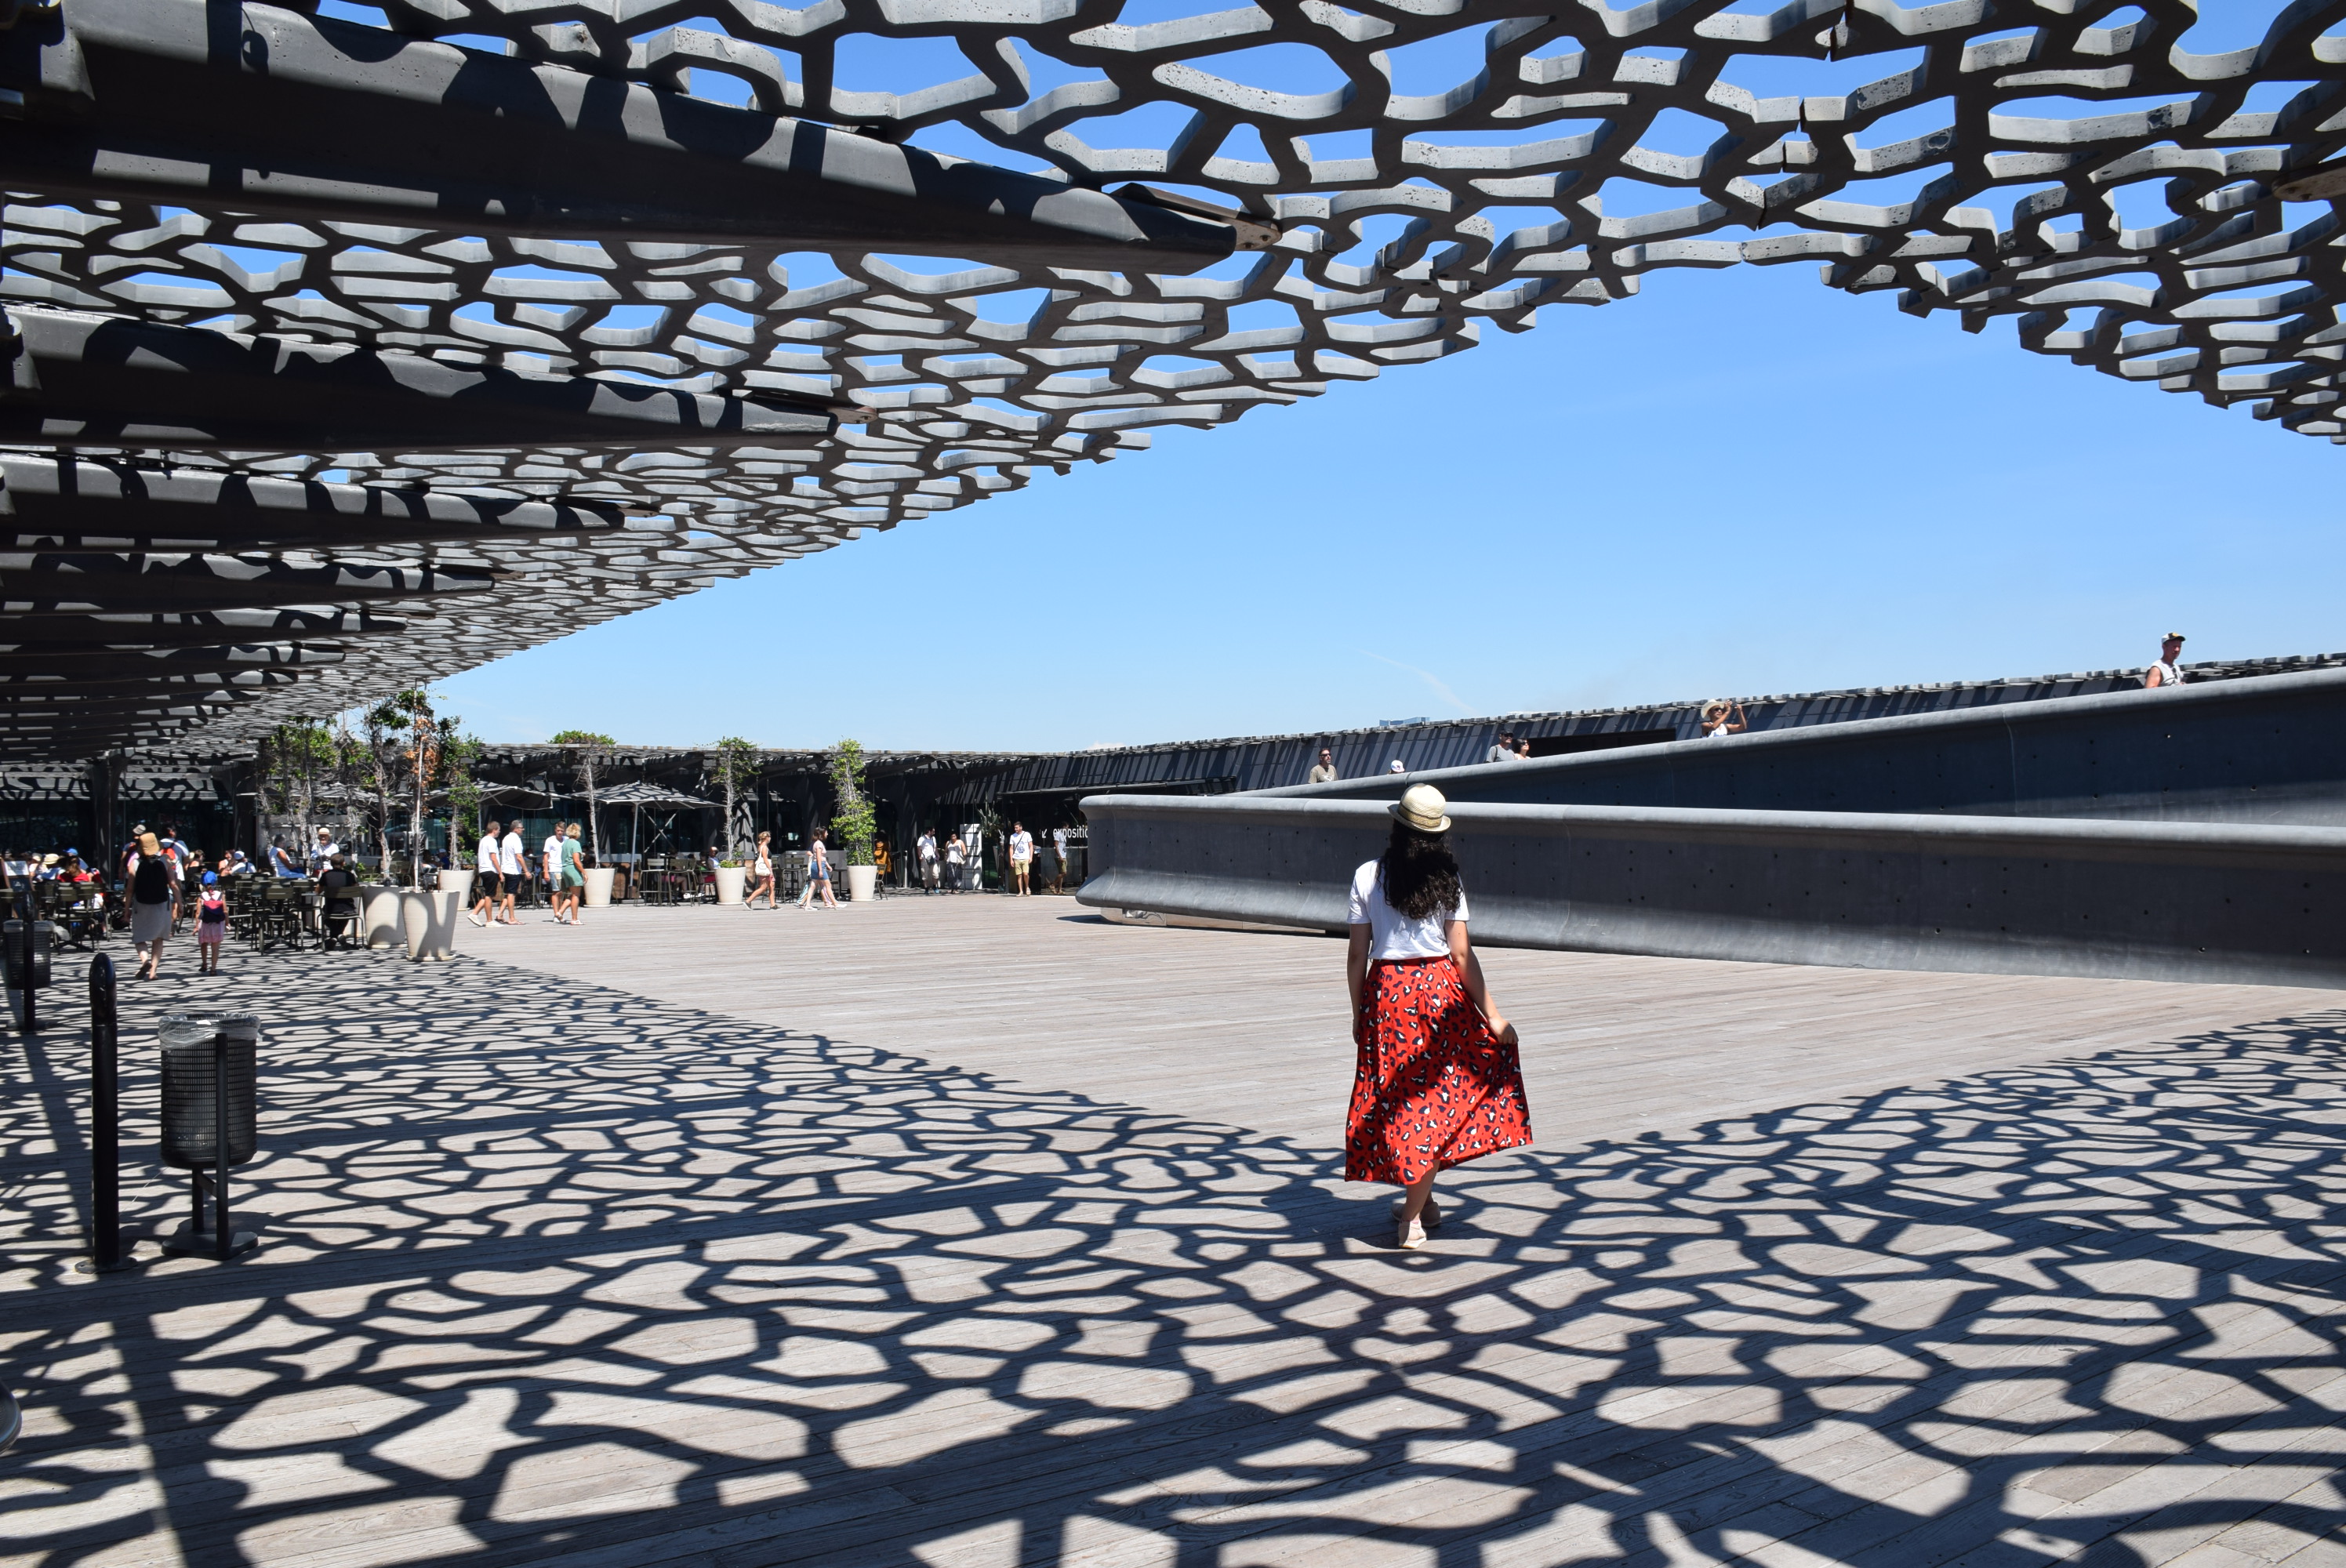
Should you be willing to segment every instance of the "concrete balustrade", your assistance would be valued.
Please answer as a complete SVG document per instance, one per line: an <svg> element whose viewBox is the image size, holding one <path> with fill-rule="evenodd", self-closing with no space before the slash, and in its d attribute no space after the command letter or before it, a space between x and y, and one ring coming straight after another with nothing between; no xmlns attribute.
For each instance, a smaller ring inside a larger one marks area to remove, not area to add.
<svg viewBox="0 0 2346 1568"><path fill-rule="evenodd" d="M1542 948L1864 967L2322 985L2346 983L2346 828L2196 822L2036 820L1988 816L1454 803L1454 843L1468 889L1477 942ZM1213 797L1096 796L1084 801L1096 872L1078 896L1093 907L1334 931L1343 926L1351 873L1382 846L1391 820L1382 802L1296 798L1291 794Z"/></svg>
<svg viewBox="0 0 2346 1568"><path fill-rule="evenodd" d="M2217 821L2346 827L2346 669L2192 685L2167 695L2141 690L1999 705L1646 746L1509 764L1488 764L1260 792L1274 799L1394 799L1408 783L1433 782L1454 799L1492 802Z"/></svg>

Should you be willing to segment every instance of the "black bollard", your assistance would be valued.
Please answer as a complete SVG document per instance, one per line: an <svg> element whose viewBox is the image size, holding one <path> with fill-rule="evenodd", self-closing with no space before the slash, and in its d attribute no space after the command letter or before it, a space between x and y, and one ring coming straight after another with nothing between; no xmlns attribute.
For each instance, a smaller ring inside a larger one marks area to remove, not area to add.
<svg viewBox="0 0 2346 1568"><path fill-rule="evenodd" d="M7 981L18 1002L20 1032L29 1034L37 1031L36 1004L36 984L34 975L35 927L30 902L29 882L12 886L14 916L5 929Z"/></svg>
<svg viewBox="0 0 2346 1568"><path fill-rule="evenodd" d="M82 1272L98 1274L120 1271L133 1266L122 1247L120 1222L118 1042L115 979L111 959L101 953L92 959L88 977L90 1013L92 1124L89 1141L92 1190L90 1257L78 1266Z"/></svg>
<svg viewBox="0 0 2346 1568"><path fill-rule="evenodd" d="M162 1102L163 1162L189 1171L191 1217L161 1241L163 1251L171 1256L208 1256L224 1261L257 1245L255 1235L236 1233L230 1221L229 1170L252 1156L257 1135L257 1021L249 1014L194 1013L168 1015L160 1022L164 1063Z"/></svg>

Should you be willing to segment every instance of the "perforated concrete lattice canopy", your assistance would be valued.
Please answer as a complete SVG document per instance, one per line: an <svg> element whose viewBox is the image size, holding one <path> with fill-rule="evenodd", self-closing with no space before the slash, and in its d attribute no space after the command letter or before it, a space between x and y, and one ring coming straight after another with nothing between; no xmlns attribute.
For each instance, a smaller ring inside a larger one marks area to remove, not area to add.
<svg viewBox="0 0 2346 1568"><path fill-rule="evenodd" d="M1911 313L2014 318L2022 346L2342 443L2340 208L2346 188L2346 0L2291 5L2249 46L2204 53L2185 0L1640 5L1293 0L1187 15L1178 1L828 0L795 9L750 0L434 0L302 11L219 0L15 0L0 44L0 136L13 380L0 404L11 540L0 543L0 750L50 759L167 739L235 744L294 714L320 714L1129 447L1163 423L1209 426L1531 326L1540 307L1624 300L1652 269L1810 262L1844 291L1893 290Z"/></svg>

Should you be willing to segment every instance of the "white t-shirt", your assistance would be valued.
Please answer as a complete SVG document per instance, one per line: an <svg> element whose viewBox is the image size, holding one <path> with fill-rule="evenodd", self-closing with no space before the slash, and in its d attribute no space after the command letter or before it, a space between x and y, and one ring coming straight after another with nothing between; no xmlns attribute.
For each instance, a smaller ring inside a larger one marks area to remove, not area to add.
<svg viewBox="0 0 2346 1568"><path fill-rule="evenodd" d="M917 843L918 857L923 860L934 860L937 856L937 844L933 835L923 834Z"/></svg>
<svg viewBox="0 0 2346 1568"><path fill-rule="evenodd" d="M499 840L495 836L484 834L479 840L476 856L476 869L479 874L485 876L499 873Z"/></svg>
<svg viewBox="0 0 2346 1568"><path fill-rule="evenodd" d="M1033 857L1034 844L1031 835L1022 830L1012 835L1009 845L1011 857L1014 860L1029 860Z"/></svg>
<svg viewBox="0 0 2346 1568"><path fill-rule="evenodd" d="M1470 918L1463 889L1455 910L1438 909L1423 920L1412 920L1394 910L1385 898L1380 877L1380 860L1371 859L1357 870L1352 884L1348 924L1371 927L1371 960L1431 958L1447 956L1451 951L1445 925L1452 919L1464 923Z"/></svg>
<svg viewBox="0 0 2346 1568"><path fill-rule="evenodd" d="M561 857L561 846L564 840L563 834L556 833L546 840L542 850L546 875L550 881L558 875Z"/></svg>
<svg viewBox="0 0 2346 1568"><path fill-rule="evenodd" d="M507 833L499 845L500 869L502 875L517 876L524 872L525 841L516 830Z"/></svg>
<svg viewBox="0 0 2346 1568"><path fill-rule="evenodd" d="M2148 689L2162 692L2179 690L2184 683L2180 671L2176 663L2162 660L2149 667L2146 673L2146 678L2149 673L2155 672L2159 675L2160 684Z"/></svg>

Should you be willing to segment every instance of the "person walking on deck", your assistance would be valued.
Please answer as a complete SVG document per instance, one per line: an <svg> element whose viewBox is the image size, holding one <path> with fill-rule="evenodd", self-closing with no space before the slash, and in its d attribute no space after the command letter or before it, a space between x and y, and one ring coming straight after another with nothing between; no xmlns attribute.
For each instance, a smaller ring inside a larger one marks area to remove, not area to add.
<svg viewBox="0 0 2346 1568"><path fill-rule="evenodd" d="M502 920L509 925L518 925L517 900L527 874L525 857L526 850L519 820L515 820L499 844L498 853L500 871ZM494 911L490 917L493 921L501 917Z"/></svg>
<svg viewBox="0 0 2346 1568"><path fill-rule="evenodd" d="M1358 867L1351 889L1346 976L1358 1061L1345 1132L1345 1179L1399 1185L1404 1191L1393 1203L1397 1247L1414 1250L1443 1220L1431 1191L1439 1170L1532 1142L1515 1029L1499 1012L1469 942L1467 898L1445 836L1453 824L1441 791L1421 783L1388 809L1394 820L1384 854Z"/></svg>
<svg viewBox="0 0 2346 1568"><path fill-rule="evenodd" d="M502 827L500 821L491 820L486 823L476 848L475 877L478 898L469 917L474 925L484 928L495 916L502 894L500 864L498 850Z"/></svg>
<svg viewBox="0 0 2346 1568"><path fill-rule="evenodd" d="M771 834L770 830L758 833L750 869L754 882L752 890L744 901L744 909L754 908L755 901L761 895L766 898L770 912L779 909L779 901L776 894L774 867L770 847Z"/></svg>
<svg viewBox="0 0 2346 1568"><path fill-rule="evenodd" d="M575 927L582 923L584 888L584 850L581 841L582 823L573 822L568 824L558 842L556 852L559 894L567 902L568 922Z"/></svg>
<svg viewBox="0 0 2346 1568"><path fill-rule="evenodd" d="M1034 851L1034 840L1020 823L1015 822L1007 846L1015 887L1006 890L1023 897L1030 894L1029 878Z"/></svg>
<svg viewBox="0 0 2346 1568"><path fill-rule="evenodd" d="M172 933L175 922L175 906L168 860L154 833L142 831L127 863L127 880L132 913L132 938L141 962L136 979L151 979L157 976L166 941Z"/></svg>
<svg viewBox="0 0 2346 1568"><path fill-rule="evenodd" d="M821 831L811 836L809 852L808 878L806 886L799 901L799 908L809 909L819 888L823 905L834 909L838 907L831 885L831 872L825 843Z"/></svg>

